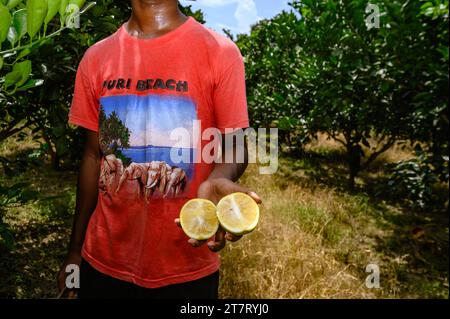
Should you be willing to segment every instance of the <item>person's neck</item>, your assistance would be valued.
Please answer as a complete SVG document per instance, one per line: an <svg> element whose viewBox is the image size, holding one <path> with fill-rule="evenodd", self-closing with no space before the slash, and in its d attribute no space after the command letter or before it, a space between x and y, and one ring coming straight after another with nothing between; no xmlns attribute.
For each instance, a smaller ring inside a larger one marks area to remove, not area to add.
<svg viewBox="0 0 450 319"><path fill-rule="evenodd" d="M165 0L132 0L132 14L126 25L127 31L134 36L144 38L152 38L160 36L175 29L186 21L187 17L179 10L177 1Z"/></svg>

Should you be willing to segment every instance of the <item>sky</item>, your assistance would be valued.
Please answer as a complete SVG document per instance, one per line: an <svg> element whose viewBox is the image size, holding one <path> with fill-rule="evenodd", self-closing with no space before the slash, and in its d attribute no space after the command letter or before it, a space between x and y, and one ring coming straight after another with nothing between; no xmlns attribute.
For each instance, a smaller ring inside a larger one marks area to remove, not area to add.
<svg viewBox="0 0 450 319"><path fill-rule="evenodd" d="M180 0L182 5L192 5L193 10L201 9L205 15L206 25L212 29L221 33L223 29L229 29L233 34L244 33L249 33L251 25L264 18L271 18L283 10L290 11L291 7L287 4L291 0L200 0L194 1Z"/></svg>

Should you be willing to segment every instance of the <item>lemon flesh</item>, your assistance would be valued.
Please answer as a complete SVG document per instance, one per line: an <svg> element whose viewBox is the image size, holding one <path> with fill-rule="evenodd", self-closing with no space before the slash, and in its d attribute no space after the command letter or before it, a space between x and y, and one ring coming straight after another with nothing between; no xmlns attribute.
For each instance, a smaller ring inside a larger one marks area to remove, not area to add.
<svg viewBox="0 0 450 319"><path fill-rule="evenodd" d="M222 198L217 205L217 216L221 226L227 231L235 235L242 235L251 232L257 226L259 219L259 208L255 201L248 195L243 193L233 193Z"/></svg>
<svg viewBox="0 0 450 319"><path fill-rule="evenodd" d="M197 199L192 199L185 203L180 212L180 223L183 230L188 237L198 240L206 240L212 237L217 231L219 226L219 222L216 215L216 206L210 200L195 198Z"/></svg>

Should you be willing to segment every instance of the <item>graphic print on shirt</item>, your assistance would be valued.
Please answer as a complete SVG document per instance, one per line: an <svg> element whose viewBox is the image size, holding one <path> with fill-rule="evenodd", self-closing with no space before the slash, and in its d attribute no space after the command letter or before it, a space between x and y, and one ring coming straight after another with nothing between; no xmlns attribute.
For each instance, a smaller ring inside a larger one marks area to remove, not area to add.
<svg viewBox="0 0 450 319"><path fill-rule="evenodd" d="M182 194L186 188L188 181L193 179L194 167L192 160L178 163L172 161L171 154L189 154L190 159L194 158L195 147L192 141L183 142L171 139L171 132L175 129L184 129L192 136L194 122L197 118L195 103L189 98L177 96L159 95L122 95L104 97L100 99L99 125L100 129L99 138L100 146L104 156L101 168L99 187L103 195L110 196L132 196L140 200L148 201L155 197L164 198L176 197Z"/></svg>

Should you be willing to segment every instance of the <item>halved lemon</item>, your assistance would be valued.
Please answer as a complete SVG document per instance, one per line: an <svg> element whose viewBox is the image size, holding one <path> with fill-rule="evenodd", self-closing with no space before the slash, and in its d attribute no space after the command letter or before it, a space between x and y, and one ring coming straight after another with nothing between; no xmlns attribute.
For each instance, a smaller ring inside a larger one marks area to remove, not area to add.
<svg viewBox="0 0 450 319"><path fill-rule="evenodd" d="M233 193L222 198L217 205L217 216L222 227L229 232L236 235L242 235L251 232L257 226L259 219L259 208L257 204L249 195L242 193Z"/></svg>
<svg viewBox="0 0 450 319"><path fill-rule="evenodd" d="M219 222L216 215L216 207L213 202L205 199L195 198L185 203L180 212L180 223L183 230L188 237L198 240L206 240L212 237L217 231L219 226Z"/></svg>

